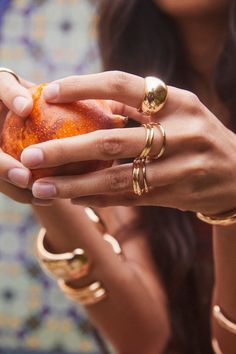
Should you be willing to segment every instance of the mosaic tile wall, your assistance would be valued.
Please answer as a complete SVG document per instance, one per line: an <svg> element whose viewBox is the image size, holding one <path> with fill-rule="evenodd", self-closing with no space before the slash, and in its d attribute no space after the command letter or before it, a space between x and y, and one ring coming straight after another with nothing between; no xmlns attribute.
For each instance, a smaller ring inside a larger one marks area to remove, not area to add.
<svg viewBox="0 0 236 354"><path fill-rule="evenodd" d="M0 353L9 354L13 353L22 354L53 354L66 353L93 354L102 352L93 330L91 326L80 309L68 302L58 290L54 282L42 273L32 253L35 236L39 227L33 217L29 207L18 204L1 195L0 200ZM96 11L91 1L83 0L0 0L0 66L5 66L11 68L28 80L36 83L48 81L64 76L73 74L97 72L100 67L97 50L94 26L96 19Z"/></svg>

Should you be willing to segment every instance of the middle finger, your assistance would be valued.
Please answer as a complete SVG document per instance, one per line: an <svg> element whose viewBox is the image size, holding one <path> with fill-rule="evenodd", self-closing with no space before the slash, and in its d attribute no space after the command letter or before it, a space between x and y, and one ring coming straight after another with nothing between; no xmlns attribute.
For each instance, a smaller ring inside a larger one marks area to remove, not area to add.
<svg viewBox="0 0 236 354"><path fill-rule="evenodd" d="M57 166L80 161L95 160L108 160L121 159L139 156L145 145L146 133L144 127L138 127L136 128L115 129L107 130L101 130L78 136L62 139L52 140L26 148L23 152L21 158L22 163L27 167L32 168L43 168ZM154 137L153 144L150 155L156 155L161 149L163 142L163 137L159 128L154 126ZM168 146L167 148L166 154L168 154Z"/></svg>

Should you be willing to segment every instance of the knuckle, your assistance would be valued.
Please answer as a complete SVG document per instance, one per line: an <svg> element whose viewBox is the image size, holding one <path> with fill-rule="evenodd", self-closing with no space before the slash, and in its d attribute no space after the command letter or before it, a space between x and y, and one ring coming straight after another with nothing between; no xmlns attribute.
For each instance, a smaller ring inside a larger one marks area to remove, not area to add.
<svg viewBox="0 0 236 354"><path fill-rule="evenodd" d="M130 184L130 182L128 176L121 174L115 173L111 173L111 174L107 176L106 181L107 189L112 192L123 191L128 189Z"/></svg>
<svg viewBox="0 0 236 354"><path fill-rule="evenodd" d="M111 73L111 78L110 85L109 85L112 91L112 92L117 93L123 93L127 85L128 81L127 74L121 71L114 71L112 72Z"/></svg>
<svg viewBox="0 0 236 354"><path fill-rule="evenodd" d="M207 175L208 168L207 167L207 162L202 156L197 158L196 157L192 163L192 175L196 178L198 179L203 177Z"/></svg>
<svg viewBox="0 0 236 354"><path fill-rule="evenodd" d="M202 105L197 95L192 92L188 91L186 91L185 96L186 100L186 104L191 115L198 115L201 110Z"/></svg>
<svg viewBox="0 0 236 354"><path fill-rule="evenodd" d="M189 103L194 106L195 105L199 105L200 103L200 101L197 95L190 91L186 91L186 97Z"/></svg>
<svg viewBox="0 0 236 354"><path fill-rule="evenodd" d="M109 135L107 136L102 136L99 138L98 139L98 150L104 159L114 158L120 154L122 150L122 143L120 138L113 136Z"/></svg>
<svg viewBox="0 0 236 354"><path fill-rule="evenodd" d="M208 127L205 120L200 118L191 121L192 130L190 139L191 139L194 145L194 146L197 151L201 151L203 152L208 150L211 146L211 141Z"/></svg>
<svg viewBox="0 0 236 354"><path fill-rule="evenodd" d="M198 201L201 196L202 193L205 189L209 183L209 172L210 168L205 158L199 157L201 158L196 159L193 163L191 171L191 176L190 191L189 191L192 197L195 201Z"/></svg>

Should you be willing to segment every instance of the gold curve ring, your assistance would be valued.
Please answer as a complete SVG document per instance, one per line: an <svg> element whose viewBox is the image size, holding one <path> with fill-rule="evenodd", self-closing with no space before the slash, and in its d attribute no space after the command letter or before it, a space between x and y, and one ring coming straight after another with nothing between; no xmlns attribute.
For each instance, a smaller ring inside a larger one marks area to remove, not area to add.
<svg viewBox="0 0 236 354"><path fill-rule="evenodd" d="M0 72L5 72L10 74L13 75L16 80L20 83L20 79L16 73L10 69L4 67L0 67Z"/></svg>

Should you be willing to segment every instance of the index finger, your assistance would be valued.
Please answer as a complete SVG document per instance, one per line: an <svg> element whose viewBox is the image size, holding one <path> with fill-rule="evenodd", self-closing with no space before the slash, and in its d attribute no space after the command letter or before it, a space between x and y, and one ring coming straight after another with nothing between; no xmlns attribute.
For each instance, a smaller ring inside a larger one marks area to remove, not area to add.
<svg viewBox="0 0 236 354"><path fill-rule="evenodd" d="M139 108L144 96L145 86L145 79L139 76L119 71L111 71L90 75L72 76L59 80L55 81L44 88L43 93L45 100L52 102L69 102L86 99L106 99L118 101L134 108Z"/></svg>
<svg viewBox="0 0 236 354"><path fill-rule="evenodd" d="M33 103L31 95L29 91L19 83L13 75L7 72L0 72L0 99L8 109L14 112L18 115L23 117L29 115L33 107Z"/></svg>

